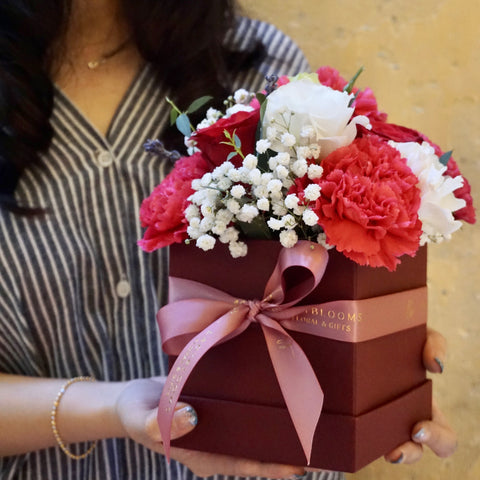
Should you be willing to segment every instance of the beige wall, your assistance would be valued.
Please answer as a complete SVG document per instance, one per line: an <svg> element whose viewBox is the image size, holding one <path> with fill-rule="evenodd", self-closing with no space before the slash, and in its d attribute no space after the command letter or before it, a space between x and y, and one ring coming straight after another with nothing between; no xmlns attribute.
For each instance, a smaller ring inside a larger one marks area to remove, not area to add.
<svg viewBox="0 0 480 480"><path fill-rule="evenodd" d="M366 69L358 81L358 86L370 86L376 94L381 109L389 114L390 121L419 129L446 150L452 149L464 175L469 178L475 198L480 186L480 28L480 1L474 0L243 0L242 4L251 16L271 21L296 40L307 56L313 68L328 64L337 68L348 78L363 64ZM480 227L467 225L449 244L432 246L429 251L430 324L441 331L449 340L449 354L444 375L435 378L435 395L439 404L454 425L459 435L459 449L453 457L442 461L428 452L416 466L389 465L381 459L349 478L357 480L408 480L478 480L480 476L480 378L478 302L480 298L480 272L479 267Z"/></svg>

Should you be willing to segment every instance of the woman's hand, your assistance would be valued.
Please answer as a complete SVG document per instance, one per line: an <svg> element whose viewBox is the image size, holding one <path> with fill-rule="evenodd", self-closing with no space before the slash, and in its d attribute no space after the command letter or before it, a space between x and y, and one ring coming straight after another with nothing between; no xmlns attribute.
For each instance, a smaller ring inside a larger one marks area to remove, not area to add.
<svg viewBox="0 0 480 480"><path fill-rule="evenodd" d="M432 410L432 420L422 421L415 425L412 432L412 440L401 445L385 456L386 460L392 463L397 463L410 464L416 462L422 457L423 451L423 446L430 448L434 453L440 457L447 457L453 454L457 446L457 441L456 434L442 413L433 401ZM446 355L446 340L440 333L432 329L428 329L426 342L424 347L423 356L423 362L428 371L435 373L442 373Z"/></svg>
<svg viewBox="0 0 480 480"><path fill-rule="evenodd" d="M164 377L131 381L119 394L116 404L117 414L126 436L156 452L163 454L164 452L157 420L157 413L159 400L164 384ZM258 476L270 478L293 478L304 474L304 469L300 467L263 463L255 461L228 456L175 448L171 448L171 457L187 466L197 476L204 477L216 474L239 476ZM197 414L191 406L178 402L172 424L172 439L180 437L194 429L197 422Z"/></svg>

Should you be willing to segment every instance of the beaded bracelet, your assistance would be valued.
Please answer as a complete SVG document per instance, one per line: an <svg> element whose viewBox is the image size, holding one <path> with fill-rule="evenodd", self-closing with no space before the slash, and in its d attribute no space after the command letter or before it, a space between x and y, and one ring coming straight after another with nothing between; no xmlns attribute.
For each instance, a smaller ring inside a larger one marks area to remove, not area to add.
<svg viewBox="0 0 480 480"><path fill-rule="evenodd" d="M84 458L88 456L94 449L96 445L96 441L91 445L86 452L80 455L76 455L71 452L66 446L60 436L57 426L56 422L57 418L57 410L61 399L68 387L74 383L82 381L89 381L94 382L95 378L91 376L80 376L72 378L65 383L61 388L58 393L53 404L51 412L51 423L53 434L57 443L63 452L70 458L75 460L79 460Z"/></svg>

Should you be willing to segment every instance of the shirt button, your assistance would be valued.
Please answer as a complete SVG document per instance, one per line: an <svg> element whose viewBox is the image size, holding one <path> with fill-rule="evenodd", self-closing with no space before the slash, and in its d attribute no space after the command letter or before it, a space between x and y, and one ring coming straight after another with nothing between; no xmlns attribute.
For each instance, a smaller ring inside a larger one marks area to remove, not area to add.
<svg viewBox="0 0 480 480"><path fill-rule="evenodd" d="M131 288L129 282L126 280L122 280L117 283L116 288L116 292L119 298L126 298L130 293L131 292Z"/></svg>
<svg viewBox="0 0 480 480"><path fill-rule="evenodd" d="M113 157L111 153L107 151L99 151L97 154L97 161L99 165L100 166L105 168L106 167L110 166L113 162Z"/></svg>

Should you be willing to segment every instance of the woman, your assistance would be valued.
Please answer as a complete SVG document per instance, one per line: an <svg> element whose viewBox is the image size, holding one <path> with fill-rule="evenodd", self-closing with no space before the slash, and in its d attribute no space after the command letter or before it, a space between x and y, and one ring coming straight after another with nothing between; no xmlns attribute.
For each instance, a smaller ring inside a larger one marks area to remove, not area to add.
<svg viewBox="0 0 480 480"><path fill-rule="evenodd" d="M135 244L140 235L137 211L141 201L161 179L169 166L168 158L148 156L141 147L145 139L163 137L170 145L167 109L163 100L168 93L181 107L206 92L220 97L240 85L258 90L266 73L292 74L308 68L303 56L291 42L272 27L245 19L233 28L234 5L228 0L135 0L70 0L2 0L0 7L1 104L0 187L2 210L0 221L1 262L0 295L0 431L0 471L4 479L135 478L190 478L193 472L201 476L216 474L286 478L304 474L303 468L257 462L182 450L171 451L176 462L165 462L156 420L156 407L166 371L153 318L157 309L165 300L165 251L146 255ZM409 463L420 458L422 442L443 456L453 452L455 437L449 427L437 416L433 422L424 422L415 428L416 438L387 455L390 461ZM197 418L191 406L179 404L175 414L173 436L181 436L194 428ZM436 372L440 368L433 358L444 359L443 339L433 334L425 351L427 367ZM316 478L340 478L338 474L315 472ZM95 444L70 445L97 439ZM100 381L94 382L82 375L92 375Z"/></svg>

